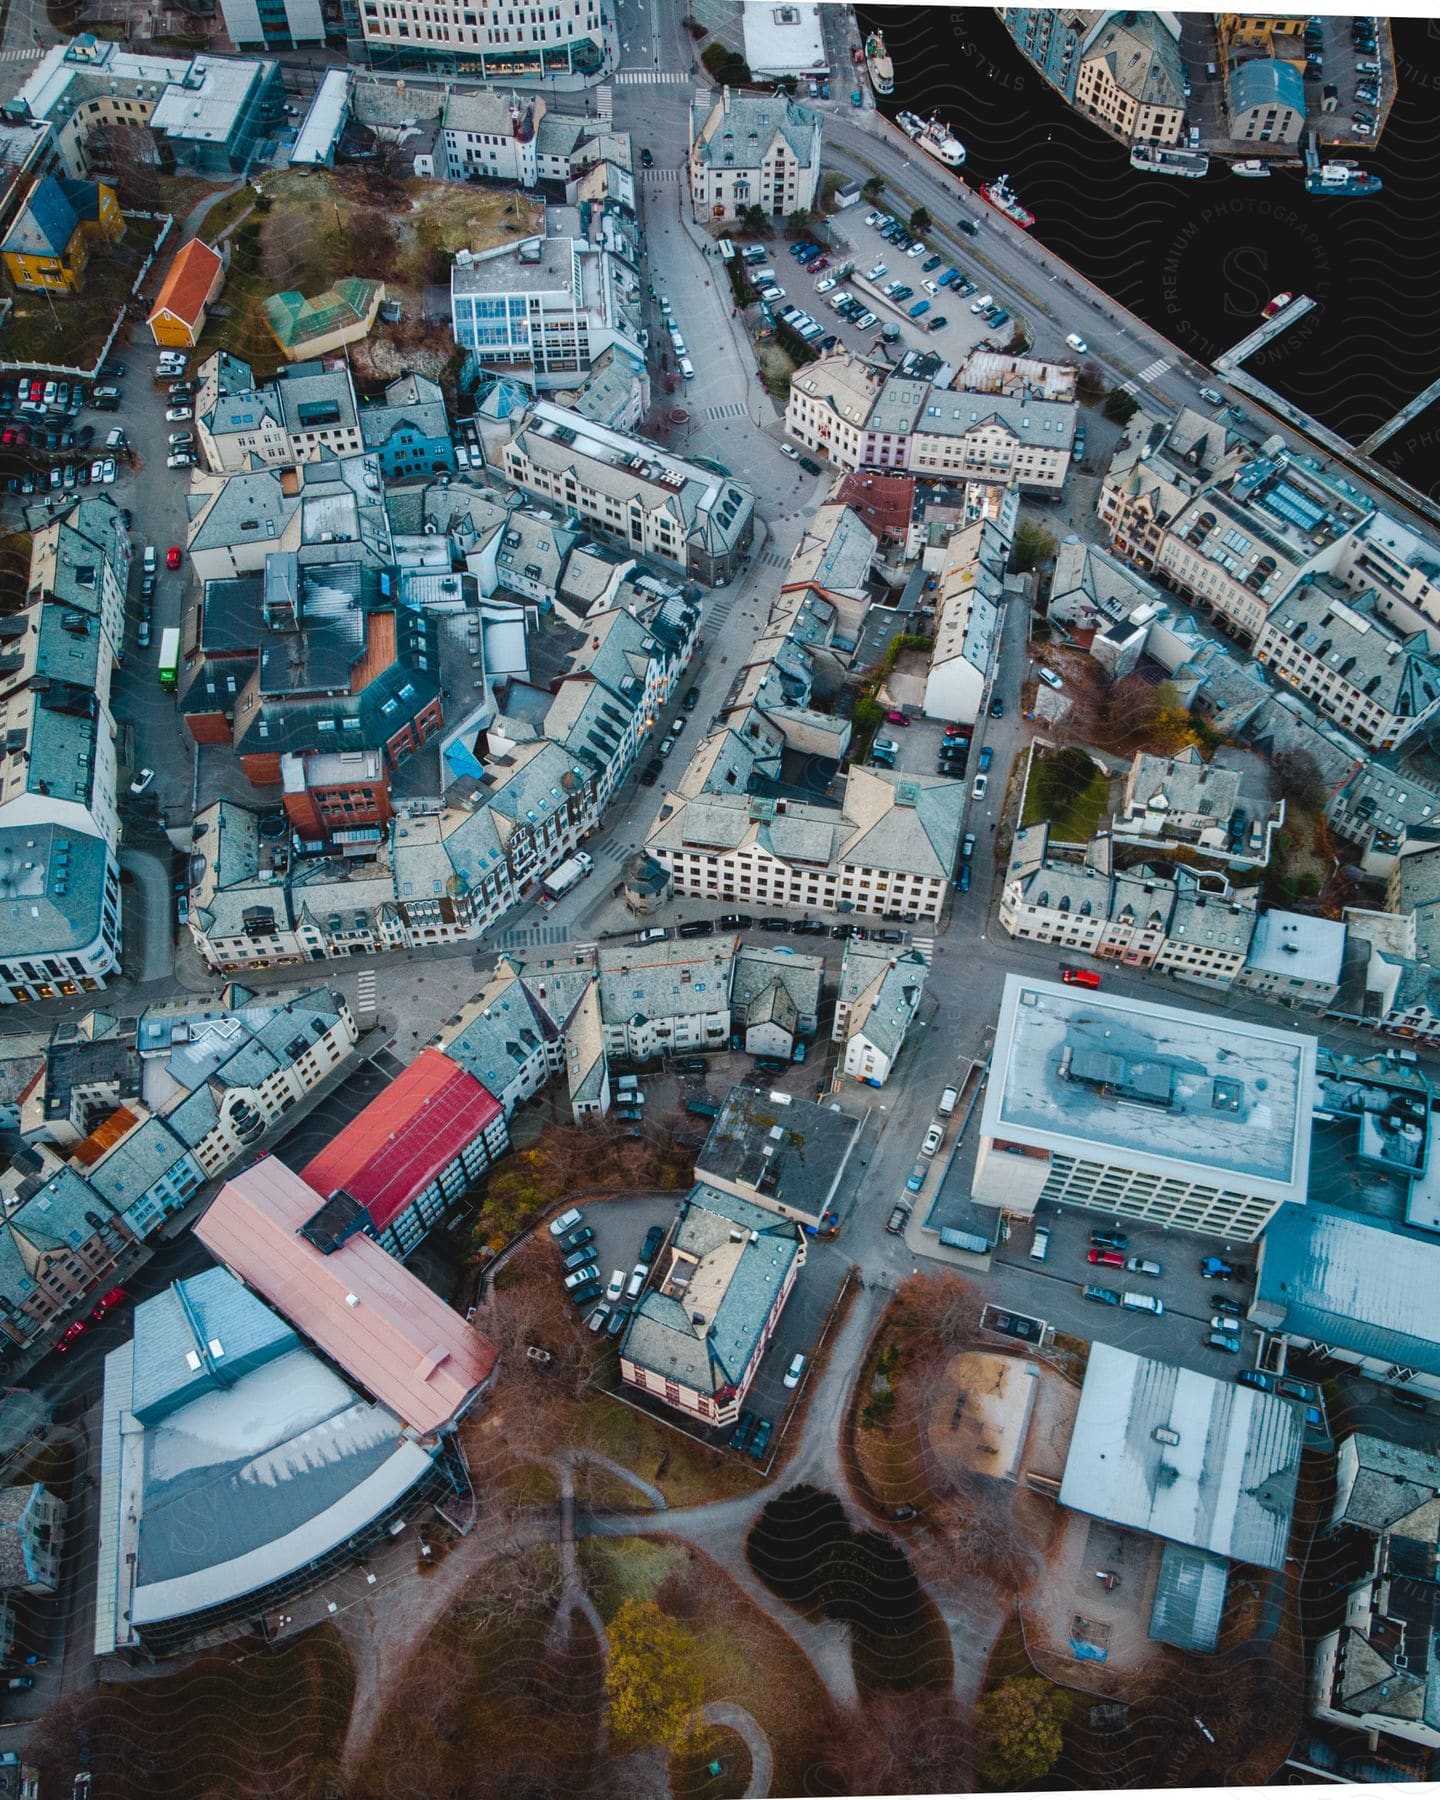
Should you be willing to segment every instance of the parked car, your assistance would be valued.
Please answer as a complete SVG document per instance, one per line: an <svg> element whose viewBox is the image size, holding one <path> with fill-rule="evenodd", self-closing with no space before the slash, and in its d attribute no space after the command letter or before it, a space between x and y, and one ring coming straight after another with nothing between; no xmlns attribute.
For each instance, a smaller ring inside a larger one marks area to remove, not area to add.
<svg viewBox="0 0 1440 1800"><path fill-rule="evenodd" d="M785 1073L789 1065L787 1061L780 1058L765 1056L755 1058L754 1067L759 1073L777 1076Z"/></svg>
<svg viewBox="0 0 1440 1800"><path fill-rule="evenodd" d="M153 783L155 776L155 771L150 768L143 768L138 775L130 784L130 793L134 796L143 795Z"/></svg>
<svg viewBox="0 0 1440 1800"><path fill-rule="evenodd" d="M1214 1311L1233 1316L1243 1316L1244 1307L1232 1298L1223 1294L1213 1294L1209 1295L1209 1304Z"/></svg>
<svg viewBox="0 0 1440 1800"><path fill-rule="evenodd" d="M1428 1412L1428 1404L1425 1398L1418 1394L1402 1389L1391 1389L1389 1397L1393 1404L1407 1410L1423 1413Z"/></svg>
<svg viewBox="0 0 1440 1800"><path fill-rule="evenodd" d="M910 1207L902 1202L896 1204L892 1209L885 1226L886 1232L892 1235L897 1235L901 1234L910 1215Z"/></svg>
<svg viewBox="0 0 1440 1800"><path fill-rule="evenodd" d="M1233 1354L1238 1352L1240 1348L1240 1338L1213 1331L1211 1330L1201 1342L1205 1347Z"/></svg>
<svg viewBox="0 0 1440 1800"><path fill-rule="evenodd" d="M1237 1337L1242 1333L1242 1323L1230 1315L1217 1313L1210 1318L1209 1327L1212 1332L1218 1332Z"/></svg>
<svg viewBox="0 0 1440 1800"><path fill-rule="evenodd" d="M755 1415L751 1410L745 1410L741 1414L729 1440L730 1447L743 1454L748 1447L755 1422Z"/></svg>
<svg viewBox="0 0 1440 1800"><path fill-rule="evenodd" d="M1128 1237L1122 1232L1105 1229L1097 1229L1090 1232L1090 1243L1097 1247L1121 1251L1128 1249Z"/></svg>
<svg viewBox="0 0 1440 1800"><path fill-rule="evenodd" d="M588 1247L582 1247L573 1251L565 1257L562 1266L567 1273L585 1268L593 1255L593 1250Z"/></svg>
<svg viewBox="0 0 1440 1800"><path fill-rule="evenodd" d="M1113 1307L1118 1307L1120 1303L1120 1296L1118 1292L1108 1288L1097 1286L1085 1286L1081 1288L1082 1298L1089 1301Z"/></svg>
<svg viewBox="0 0 1440 1800"><path fill-rule="evenodd" d="M783 1380L783 1385L789 1389L797 1388L806 1360L805 1354L797 1352L792 1359Z"/></svg>
<svg viewBox="0 0 1440 1800"><path fill-rule="evenodd" d="M563 1284L567 1290L573 1290L589 1282L598 1282L599 1268L593 1262L576 1267L564 1276Z"/></svg>
<svg viewBox="0 0 1440 1800"><path fill-rule="evenodd" d="M791 923L788 919L777 917L761 918L760 925L761 929L768 932L787 933L791 932Z"/></svg>
<svg viewBox="0 0 1440 1800"><path fill-rule="evenodd" d="M766 1452L773 1430L773 1422L767 1418L762 1418L758 1423L748 1451L754 1460L761 1460Z"/></svg>
<svg viewBox="0 0 1440 1800"><path fill-rule="evenodd" d="M601 1299L601 1290L598 1281L592 1280L569 1291L569 1298L580 1311Z"/></svg>
<svg viewBox="0 0 1440 1800"><path fill-rule="evenodd" d="M572 1252L594 1241L595 1235L593 1229L588 1226L582 1226L564 1235L561 1241L563 1249L568 1252Z"/></svg>
<svg viewBox="0 0 1440 1800"><path fill-rule="evenodd" d="M570 1208L550 1223L549 1230L551 1236L559 1239L583 1222L583 1212L577 1208Z"/></svg>
<svg viewBox="0 0 1440 1800"><path fill-rule="evenodd" d="M179 546L173 545L168 548L166 555L167 569L176 570L180 568L182 560L182 552Z"/></svg>
<svg viewBox="0 0 1440 1800"><path fill-rule="evenodd" d="M1102 985L1102 978L1097 972L1077 967L1065 966L1060 970L1062 982L1068 985L1078 985L1092 989L1099 989Z"/></svg>
<svg viewBox="0 0 1440 1800"><path fill-rule="evenodd" d="M653 1225L648 1228L642 1244L641 1261L647 1265L651 1263L658 1252L665 1238L665 1228L659 1225Z"/></svg>
<svg viewBox="0 0 1440 1800"><path fill-rule="evenodd" d="M988 777L982 774L977 776L972 786L972 800L978 802L984 800L988 791Z"/></svg>
<svg viewBox="0 0 1440 1800"><path fill-rule="evenodd" d="M1087 1253L1087 1261L1092 1265L1121 1269L1126 1268L1126 1259L1119 1251L1091 1247Z"/></svg>
<svg viewBox="0 0 1440 1800"><path fill-rule="evenodd" d="M1159 1279L1162 1275L1162 1267L1158 1262L1137 1256L1132 1256L1126 1261L1124 1266L1129 1273L1140 1274Z"/></svg>
<svg viewBox="0 0 1440 1800"><path fill-rule="evenodd" d="M1272 1379L1268 1373L1257 1369L1245 1369L1238 1372L1236 1378L1237 1384L1263 1392L1272 1392Z"/></svg>
<svg viewBox="0 0 1440 1800"><path fill-rule="evenodd" d="M1078 353L1083 354L1088 351L1088 344L1082 337L1075 333L1067 334L1065 343Z"/></svg>
<svg viewBox="0 0 1440 1800"><path fill-rule="evenodd" d="M743 930L750 929L754 924L754 918L748 914L738 913L728 913L720 916L717 923L720 928L726 930Z"/></svg>
<svg viewBox="0 0 1440 1800"><path fill-rule="evenodd" d="M1216 1279L1225 1281L1242 1279L1242 1272L1239 1265L1232 1264L1219 1257L1207 1256L1200 1259L1199 1272L1204 1279Z"/></svg>

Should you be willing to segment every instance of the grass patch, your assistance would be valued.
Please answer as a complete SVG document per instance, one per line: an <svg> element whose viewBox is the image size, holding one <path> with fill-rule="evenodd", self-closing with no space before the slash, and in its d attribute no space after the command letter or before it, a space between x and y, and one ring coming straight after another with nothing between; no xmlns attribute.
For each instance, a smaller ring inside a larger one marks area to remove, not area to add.
<svg viewBox="0 0 1440 1800"><path fill-rule="evenodd" d="M119 1800L145 1800L162 1793L170 1800L203 1800L212 1795L237 1792L237 1779L251 1792L316 1794L340 1789L339 1760L354 1690L354 1671L337 1632L328 1625L283 1648L240 1657L229 1654L198 1659L179 1672L152 1680L104 1686L78 1703L61 1701L34 1736L28 1753L57 1792L80 1766L93 1770L96 1790ZM89 1747L82 1752L76 1729L89 1732Z"/></svg>
<svg viewBox="0 0 1440 1800"><path fill-rule="evenodd" d="M831 1721L829 1700L807 1657L788 1635L748 1600L719 1566L699 1552L662 1539L589 1539L581 1544L580 1553L591 1592L604 1617L609 1617L622 1598L655 1599L662 1609L683 1620L694 1639L705 1701L728 1700L750 1712L768 1736L774 1759L773 1793L805 1793L807 1773L821 1757ZM677 1783L675 1794L689 1793Z"/></svg>
<svg viewBox="0 0 1440 1800"><path fill-rule="evenodd" d="M726 1728L709 1726L682 1752L673 1753L670 1762L670 1788L675 1800L738 1800L747 1790L752 1770L750 1751L738 1734ZM710 1765L717 1762L722 1766L719 1775L710 1774Z"/></svg>
<svg viewBox="0 0 1440 1800"><path fill-rule="evenodd" d="M0 351L8 361L83 368L91 367L130 297L130 290L162 227L162 220L126 218L126 235L119 245L95 245L85 271L83 288L71 295L52 295L16 290L13 308L0 331Z"/></svg>
<svg viewBox="0 0 1440 1800"><path fill-rule="evenodd" d="M1021 827L1050 821L1052 841L1087 842L1094 835L1108 807L1109 781L1083 750L1071 747L1054 752L1036 751L1033 758Z"/></svg>
<svg viewBox="0 0 1440 1800"><path fill-rule="evenodd" d="M546 1464L536 1461L521 1461L509 1464L499 1473L497 1480L502 1494L515 1504L525 1506L559 1505L559 1487L555 1471Z"/></svg>
<svg viewBox="0 0 1440 1800"><path fill-rule="evenodd" d="M659 1488L670 1507L682 1507L750 1491L755 1483L751 1468L738 1458L698 1442L622 1402L597 1394L586 1403L582 1434L574 1441L608 1456Z"/></svg>

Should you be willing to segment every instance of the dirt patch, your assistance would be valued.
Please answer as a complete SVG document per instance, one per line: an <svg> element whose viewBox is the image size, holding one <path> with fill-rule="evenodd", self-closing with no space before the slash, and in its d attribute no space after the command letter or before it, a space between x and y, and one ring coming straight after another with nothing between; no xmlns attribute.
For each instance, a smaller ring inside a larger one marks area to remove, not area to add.
<svg viewBox="0 0 1440 1800"><path fill-rule="evenodd" d="M1027 1645L1034 1665L1053 1679L1098 1694L1121 1697L1134 1693L1164 1655L1165 1647L1149 1639L1147 1632L1163 1546L1160 1540L1056 1508L1057 1530L1046 1558L1045 1579L1035 1582L1023 1605ZM1110 1575L1118 1578L1115 1587L1107 1585Z"/></svg>
<svg viewBox="0 0 1440 1800"><path fill-rule="evenodd" d="M1039 1366L1021 1358L976 1352L961 1352L950 1360L934 1390L934 1400L926 1426L927 1443L943 1469L965 1469L972 1474L1004 1479L1012 1476L1018 1468L1040 1378Z"/></svg>

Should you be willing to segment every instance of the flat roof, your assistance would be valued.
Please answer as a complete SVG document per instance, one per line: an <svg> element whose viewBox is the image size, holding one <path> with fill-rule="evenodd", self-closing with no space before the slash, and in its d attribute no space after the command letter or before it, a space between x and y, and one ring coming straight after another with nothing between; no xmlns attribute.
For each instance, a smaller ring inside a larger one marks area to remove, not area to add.
<svg viewBox="0 0 1440 1800"><path fill-rule="evenodd" d="M820 5L796 3L792 0L743 0L743 33L745 60L751 71L761 75L813 74L829 77L829 63L824 47Z"/></svg>
<svg viewBox="0 0 1440 1800"><path fill-rule="evenodd" d="M1139 1356L1110 1344L1094 1343L1091 1349L1060 1490L1060 1504L1092 1516L1231 1559L1274 1569L1282 1569L1288 1545L1303 1443L1303 1413L1294 1403L1216 1377Z"/></svg>
<svg viewBox="0 0 1440 1800"><path fill-rule="evenodd" d="M1011 974L1006 979L982 1124L983 1133L1063 1154L1114 1160L1131 1169L1190 1180L1202 1171L1256 1196L1304 1202L1308 1181L1310 1102L1315 1087L1316 1041L1310 1036Z"/></svg>
<svg viewBox="0 0 1440 1800"><path fill-rule="evenodd" d="M349 108L351 76L347 69L332 69L325 76L297 135L290 157L291 165L323 163L343 130Z"/></svg>

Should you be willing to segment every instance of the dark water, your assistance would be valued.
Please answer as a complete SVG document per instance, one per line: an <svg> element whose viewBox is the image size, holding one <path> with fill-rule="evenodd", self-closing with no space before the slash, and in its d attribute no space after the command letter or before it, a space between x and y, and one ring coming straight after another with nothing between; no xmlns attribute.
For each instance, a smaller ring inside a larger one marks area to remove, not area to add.
<svg viewBox="0 0 1440 1800"><path fill-rule="evenodd" d="M896 71L896 92L885 108L939 113L968 146L965 176L972 185L1004 171L1037 220L1033 235L1177 344L1206 362L1254 329L1265 300L1281 290L1312 295L1318 307L1248 365L1260 379L1355 443L1440 375L1440 21L1395 20L1392 25L1400 91L1379 145L1371 151L1342 152L1382 176L1385 190L1372 198L1339 200L1307 197L1298 170L1247 182L1217 163L1202 181L1163 178L1131 171L1126 149L1073 113L1025 60L989 9L862 7L862 23L883 26ZM1380 458L1424 492L1440 495L1440 407L1434 407L1379 452Z"/></svg>

